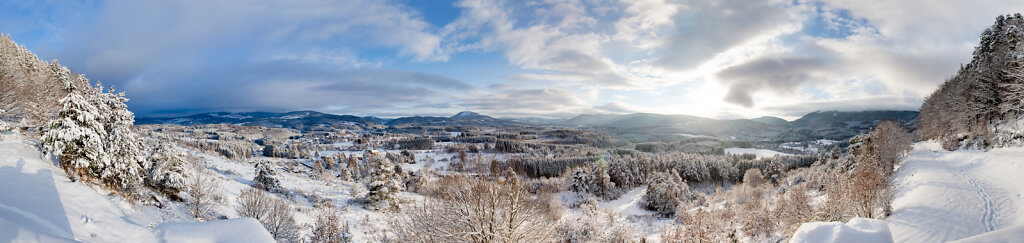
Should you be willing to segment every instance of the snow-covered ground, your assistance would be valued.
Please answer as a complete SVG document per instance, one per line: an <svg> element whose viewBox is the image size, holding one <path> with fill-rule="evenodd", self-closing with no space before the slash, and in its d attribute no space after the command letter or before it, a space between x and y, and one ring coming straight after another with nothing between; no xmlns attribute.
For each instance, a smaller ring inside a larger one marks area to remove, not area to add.
<svg viewBox="0 0 1024 243"><path fill-rule="evenodd" d="M894 242L1020 242L1024 235L1024 181L1021 177L1024 173L1024 148L997 148L986 151L976 150L946 151L935 141L915 143L914 149L903 161L895 176L895 197L892 204L894 211L885 221ZM868 239L857 236L865 228L852 221L848 224L815 222L802 225L791 242L873 242ZM889 241L878 237L871 239ZM868 230L877 233L884 231ZM870 229L878 228L872 225Z"/></svg>
<svg viewBox="0 0 1024 243"><path fill-rule="evenodd" d="M873 219L855 218L844 224L841 222L814 222L801 225L790 241L791 243L838 242L848 242L852 243L863 242L879 243L886 242L893 242L892 234L884 221Z"/></svg>
<svg viewBox="0 0 1024 243"><path fill-rule="evenodd" d="M950 152L943 150L936 142L923 142L917 144L896 174L895 183L894 213L887 219L896 242L947 242L987 233L993 233L971 238L981 242L1011 235L1024 235L1024 180L1024 148L998 148L987 151L971 150Z"/></svg>
<svg viewBox="0 0 1024 243"><path fill-rule="evenodd" d="M764 149L748 148L724 148L726 154L754 154L757 158L770 157L778 155L791 155L791 154L779 152L777 151Z"/></svg>
<svg viewBox="0 0 1024 243"><path fill-rule="evenodd" d="M63 170L53 164L52 160L43 157L32 143L17 135L6 133L0 141L0 242L71 242L75 241L94 242L175 242L186 234L196 233L189 231L173 231L161 230L161 223L175 223L171 228L180 229L194 223L179 205L169 205L163 209L149 206L134 205L101 189L79 182L73 182L65 176ZM215 221L206 224L233 230L207 233L203 238L189 238L191 242L211 242L238 234L254 235L258 238L246 242L264 242L269 239L258 236L268 236L262 228L252 228L250 222L243 220L229 221Z"/></svg>
<svg viewBox="0 0 1024 243"><path fill-rule="evenodd" d="M695 138L715 138L717 137L706 135L690 134L686 133L678 133L680 134L676 134L676 135L684 137Z"/></svg>

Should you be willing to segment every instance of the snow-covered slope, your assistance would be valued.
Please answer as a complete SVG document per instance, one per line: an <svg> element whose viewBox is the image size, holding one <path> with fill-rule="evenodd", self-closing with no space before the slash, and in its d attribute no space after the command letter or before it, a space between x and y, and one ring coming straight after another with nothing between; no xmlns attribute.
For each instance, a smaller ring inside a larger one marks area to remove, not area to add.
<svg viewBox="0 0 1024 243"><path fill-rule="evenodd" d="M1001 235L1022 235L1024 220L1024 180L1021 176L1024 172L1024 148L1000 148L987 151L969 150L951 152L943 150L936 142L923 142L915 145L914 151L908 156L896 175L895 182L896 189L893 203L894 213L887 219L896 242L944 242L957 240L990 232L987 239L999 239Z"/></svg>
<svg viewBox="0 0 1024 243"><path fill-rule="evenodd" d="M777 151L765 149L747 148L726 148L724 150L726 154L754 154L757 158L770 157L778 155L791 155L791 154L779 152Z"/></svg>
<svg viewBox="0 0 1024 243"><path fill-rule="evenodd" d="M838 222L814 222L801 225L790 241L791 243L816 242L829 242L838 243L842 242L859 243L870 242L874 243L893 242L892 235L889 229L884 221L874 219L854 218L845 224Z"/></svg>
<svg viewBox="0 0 1024 243"><path fill-rule="evenodd" d="M221 243L273 243L274 241L271 236L256 219L250 218L238 218L200 223L172 223L162 224L156 227L157 235L161 237L162 242L173 243L179 242L184 243L216 242Z"/></svg>
<svg viewBox="0 0 1024 243"><path fill-rule="evenodd" d="M158 209L154 207L133 205L118 196L109 195L101 190L83 183L70 181L59 168L48 159L43 158L33 145L18 135L7 133L0 142L0 242L69 242L73 241L100 242L172 242L194 232L176 231L167 229L180 229L191 223L191 219L175 213L173 208ZM274 241L263 236L270 236L260 227L253 228L250 221L240 220L205 223L218 227L235 230L212 233L202 238L192 240L211 241L237 235L249 235L257 237L247 242ZM158 223L180 221L175 226L161 227ZM166 230L156 232L152 226Z"/></svg>

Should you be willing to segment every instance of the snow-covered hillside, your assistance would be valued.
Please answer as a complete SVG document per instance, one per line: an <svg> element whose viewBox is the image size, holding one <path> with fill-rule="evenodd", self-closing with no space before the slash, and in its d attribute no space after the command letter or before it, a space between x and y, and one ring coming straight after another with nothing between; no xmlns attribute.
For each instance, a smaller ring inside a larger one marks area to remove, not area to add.
<svg viewBox="0 0 1024 243"><path fill-rule="evenodd" d="M987 151L965 150L952 152L944 150L937 142L923 142L915 145L915 150L904 160L904 164L898 169L895 180L894 213L887 219L896 242L942 242L958 240L985 233L1019 235L1024 234L1024 187L1024 160L1024 148L1000 148Z"/></svg>
<svg viewBox="0 0 1024 243"><path fill-rule="evenodd" d="M779 152L777 151L765 149L747 148L726 148L724 150L726 154L754 154L758 158L770 157L778 155L791 155L791 154Z"/></svg>
<svg viewBox="0 0 1024 243"><path fill-rule="evenodd" d="M15 134L5 133L0 141L0 242L71 242L75 241L100 242L273 242L269 235L260 225L249 220L223 220L203 223L202 227L190 226L193 222L180 208L170 205L164 209L148 206L133 205L119 196L110 195L105 191L86 184L69 180L62 171L49 160L42 157L32 143ZM227 230L185 230L195 228L218 229L231 229ZM232 237L243 233L247 238Z"/></svg>
<svg viewBox="0 0 1024 243"><path fill-rule="evenodd" d="M892 242L1019 242L1024 236L1024 179L1020 179L1024 171L1024 148L999 148L986 151L976 150L946 151L937 141L915 143L914 149L904 160L894 177L895 197L892 204L893 214L886 219L884 224L871 227L885 226L889 229L865 230L857 227L853 220L847 225L835 222L804 223L790 242L888 242L888 237L877 237L880 241L866 239L859 233L872 232L883 232L885 236L891 232Z"/></svg>

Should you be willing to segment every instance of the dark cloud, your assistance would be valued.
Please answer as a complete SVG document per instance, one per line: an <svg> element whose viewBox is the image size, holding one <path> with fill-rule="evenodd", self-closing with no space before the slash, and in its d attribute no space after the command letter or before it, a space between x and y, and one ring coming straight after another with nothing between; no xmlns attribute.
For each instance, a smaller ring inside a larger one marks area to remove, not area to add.
<svg viewBox="0 0 1024 243"><path fill-rule="evenodd" d="M807 101L778 106L762 107L764 111L778 116L799 117L814 111L854 111L877 110L918 110L923 100L919 97L910 95L894 96L879 96L851 99L846 99Z"/></svg>
<svg viewBox="0 0 1024 243"><path fill-rule="evenodd" d="M657 64L668 69L681 70L689 70L696 67L712 58L717 54L750 41L758 36L774 31L780 27L791 23L789 11L784 7L770 0L726 0L724 1L690 1L686 9L676 15L675 21L676 29L665 41L661 51L664 55L658 60Z"/></svg>
<svg viewBox="0 0 1024 243"><path fill-rule="evenodd" d="M820 68L825 67L824 60L815 58L793 57L764 57L726 68L715 75L722 84L729 86L729 90L724 100L729 103L737 104L746 107L754 107L752 93L763 91L770 91L782 94L793 92L796 88L815 77L814 73Z"/></svg>

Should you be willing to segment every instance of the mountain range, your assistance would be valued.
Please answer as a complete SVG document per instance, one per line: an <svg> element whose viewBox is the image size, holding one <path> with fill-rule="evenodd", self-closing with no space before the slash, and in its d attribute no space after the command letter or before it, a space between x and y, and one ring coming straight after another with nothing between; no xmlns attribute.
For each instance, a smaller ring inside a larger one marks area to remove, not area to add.
<svg viewBox="0 0 1024 243"><path fill-rule="evenodd" d="M646 140L647 136L666 135L703 135L750 141L778 141L785 142L824 139L842 140L867 131L881 119L890 119L898 121L912 129L917 126L917 111L863 111L855 112L823 111L813 112L793 121L770 116L747 119L727 119L723 120L687 115L673 115L646 113L620 114L584 114L568 119L533 119L497 118L468 111L461 112L450 117L430 116L417 116L389 119L370 116L337 115L311 111L295 111L286 113L256 112L233 113L227 112L204 113L180 117L160 118L139 118L135 124L175 124L179 125L226 124L287 128L307 130L326 126L351 129L375 129L423 126L480 126L484 127L527 126L546 126L593 129L606 132L635 141Z"/></svg>

